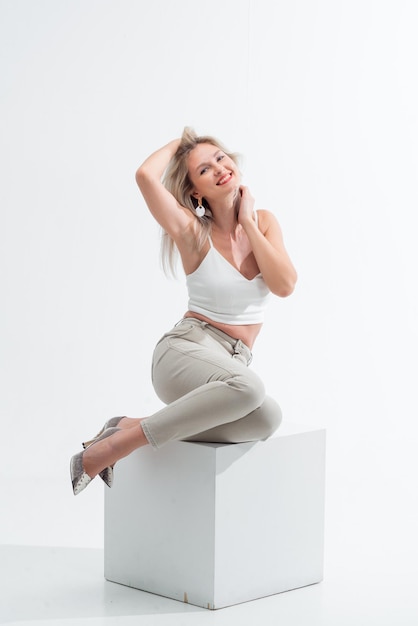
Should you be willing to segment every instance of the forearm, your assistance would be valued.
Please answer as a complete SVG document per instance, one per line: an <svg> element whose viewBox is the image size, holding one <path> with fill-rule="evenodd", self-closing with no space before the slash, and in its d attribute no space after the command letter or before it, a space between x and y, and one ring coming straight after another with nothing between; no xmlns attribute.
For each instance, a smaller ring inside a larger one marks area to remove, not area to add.
<svg viewBox="0 0 418 626"><path fill-rule="evenodd" d="M274 246L268 239L259 229L252 219L243 225L249 240L259 268L264 280L271 292L278 296L285 297L289 295L293 292L297 279L297 274L282 241L276 241Z"/></svg>
<svg viewBox="0 0 418 626"><path fill-rule="evenodd" d="M175 139L153 153L144 161L138 169L136 175L138 181L144 176L149 176L157 178L160 180L167 166L179 147L180 143L180 139Z"/></svg>

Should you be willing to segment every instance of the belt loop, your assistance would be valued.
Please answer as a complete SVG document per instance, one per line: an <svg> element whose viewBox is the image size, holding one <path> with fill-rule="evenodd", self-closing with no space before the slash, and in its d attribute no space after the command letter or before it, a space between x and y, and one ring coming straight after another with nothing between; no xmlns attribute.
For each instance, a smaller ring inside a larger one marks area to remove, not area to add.
<svg viewBox="0 0 418 626"><path fill-rule="evenodd" d="M248 346L244 344L239 338L234 345L234 354L237 354L245 357L247 361L247 365L250 365L251 362L253 357L252 353Z"/></svg>

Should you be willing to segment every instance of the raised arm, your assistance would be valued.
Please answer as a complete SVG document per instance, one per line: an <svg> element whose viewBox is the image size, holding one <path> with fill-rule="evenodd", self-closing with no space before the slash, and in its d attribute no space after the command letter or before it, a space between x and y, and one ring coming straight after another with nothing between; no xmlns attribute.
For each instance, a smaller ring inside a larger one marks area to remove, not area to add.
<svg viewBox="0 0 418 626"><path fill-rule="evenodd" d="M156 220L171 237L176 241L192 222L193 217L189 211L180 205L174 197L164 186L161 181L163 174L171 159L175 154L180 143L180 139L175 139L164 146L149 156L138 169L136 173L136 181L150 211Z"/></svg>

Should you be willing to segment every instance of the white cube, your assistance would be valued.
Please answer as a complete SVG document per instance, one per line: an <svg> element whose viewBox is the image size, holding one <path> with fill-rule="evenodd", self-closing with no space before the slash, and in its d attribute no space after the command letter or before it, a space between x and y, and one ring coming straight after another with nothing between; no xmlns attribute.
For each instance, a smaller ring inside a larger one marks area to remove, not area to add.
<svg viewBox="0 0 418 626"><path fill-rule="evenodd" d="M173 442L156 451L149 446L138 450L117 464L113 489L106 489L105 506L105 576L108 580L210 609L216 609L320 582L323 576L325 469L325 430L284 423L273 437L264 442L233 444Z"/></svg>

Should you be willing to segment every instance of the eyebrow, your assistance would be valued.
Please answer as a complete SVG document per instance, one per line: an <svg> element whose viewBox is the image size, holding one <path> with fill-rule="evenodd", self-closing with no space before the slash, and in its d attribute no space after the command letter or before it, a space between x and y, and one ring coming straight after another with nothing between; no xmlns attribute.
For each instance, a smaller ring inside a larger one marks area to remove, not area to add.
<svg viewBox="0 0 418 626"><path fill-rule="evenodd" d="M195 171L197 171L203 167L203 166L208 165L209 165L209 162L202 162L202 163L198 165L195 169ZM214 157L223 151L219 149L212 155Z"/></svg>

